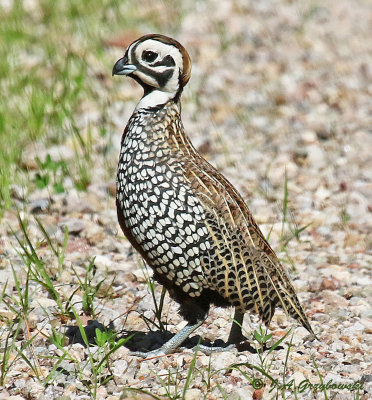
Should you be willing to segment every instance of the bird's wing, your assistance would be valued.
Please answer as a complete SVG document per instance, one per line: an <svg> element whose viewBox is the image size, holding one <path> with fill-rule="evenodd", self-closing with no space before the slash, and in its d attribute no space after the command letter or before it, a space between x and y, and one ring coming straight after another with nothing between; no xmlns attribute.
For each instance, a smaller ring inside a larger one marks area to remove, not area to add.
<svg viewBox="0 0 372 400"><path fill-rule="evenodd" d="M257 313L266 324L270 323L275 311L275 307L279 306L288 314L300 322L309 332L313 333L308 320L300 304L295 291L283 267L262 233L241 196L227 179L212 166L199 156L197 160L190 162L185 171L194 190L203 205L206 216L205 222L215 245L209 252L211 260L203 262L210 278L210 284L223 296L229 298L232 304L244 312L248 310Z"/></svg>

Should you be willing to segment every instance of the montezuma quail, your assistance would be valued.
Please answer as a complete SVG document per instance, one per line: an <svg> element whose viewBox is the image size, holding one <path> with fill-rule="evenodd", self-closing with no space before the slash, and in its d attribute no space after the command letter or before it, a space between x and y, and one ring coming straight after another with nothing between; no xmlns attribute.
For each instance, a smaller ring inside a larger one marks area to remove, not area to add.
<svg viewBox="0 0 372 400"><path fill-rule="evenodd" d="M246 311L258 314L266 326L270 323L277 305L297 320L313 335L313 331L282 265L260 230L241 196L227 179L223 176L196 151L185 132L181 119L180 96L190 77L191 63L188 53L180 43L164 35L152 34L141 37L129 46L123 58L118 60L113 69L113 75L126 75L131 77L143 87L144 93L126 127L122 138L117 177L117 208L119 223L126 237L154 271L154 278L168 289L170 295L180 306L180 313L188 322L187 326L153 354L166 354L175 350L206 318L211 304L224 307L235 306L235 316L229 338L230 342L236 343L242 340L241 325Z"/></svg>

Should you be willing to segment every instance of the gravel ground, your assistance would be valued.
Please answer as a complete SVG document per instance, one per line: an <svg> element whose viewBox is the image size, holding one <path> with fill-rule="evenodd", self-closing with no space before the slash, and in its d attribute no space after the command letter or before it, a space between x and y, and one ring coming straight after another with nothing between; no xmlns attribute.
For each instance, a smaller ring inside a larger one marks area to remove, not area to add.
<svg viewBox="0 0 372 400"><path fill-rule="evenodd" d="M208 0L196 4L185 2L182 22L177 38L190 52L193 62L192 78L183 96L183 121L197 148L234 183L243 194L262 229L287 266L319 341L309 341L306 331L299 327L295 330L285 372L287 379L302 382L321 383L316 367L324 382L349 384L361 382L360 398L350 389L329 388L326 392L329 399L372 399L372 289L371 268L372 254L372 64L372 4L369 0L308 2L261 1L257 2ZM154 319L154 305L138 260L117 225L114 197L115 170L109 176L101 152L105 145L94 127L102 117L98 105L91 100L81 105L80 129L83 133L91 126L93 138L94 174L86 192L78 192L66 181L67 193L52 194L46 189L34 191L24 200L22 187L14 186L14 201L27 223L29 236L52 277L58 269L57 258L46 243L32 214L37 216L51 237L62 243L65 226L69 231L65 261L55 286L63 299L70 299L79 311L83 294L78 279L84 278L89 260L95 257L96 272L92 283L102 282L95 298L96 320L105 326L112 323L117 331L149 331L143 317ZM38 360L40 376L47 376L56 361L46 356L60 357L64 353L44 337L52 334L52 327L61 332L77 322L60 319L55 301L35 281L29 281L30 312L16 339L18 350L29 336L35 335L32 345L23 350L27 359L16 358L0 390L0 399L90 399L83 384L91 378L88 350L78 343L65 347L85 368L76 374L76 364L66 358L61 361L59 373L46 388L36 377L26 360ZM97 399L119 399L124 387L143 388L155 394L173 398L165 389L181 393L194 355L190 349L160 359L143 361L130 355L125 346L111 355L110 372L115 378L98 388ZM254 387L240 372L227 368L234 363L260 364L258 354L234 351L208 356L198 352L196 367L203 372L194 376L185 396L186 400L223 398L218 384L230 399L271 399L276 391ZM102 69L102 82L91 81L111 100L108 116L113 143L110 156L114 166L118 156L121 133L142 91L131 81L112 77ZM0 226L0 282L7 282L6 295L17 297L12 268L22 283L26 282L27 269L19 254L21 250L11 231L21 236L15 208L5 213ZM226 340L232 317L231 311L212 308L207 322L196 332L204 338ZM72 144L68 141L50 149L37 142L24 151L24 163L31 168L34 159L48 153L66 159L74 157ZM166 297L163 314L172 333L184 326L175 304ZM0 306L0 348L4 349L8 326L2 321L16 319L18 311L3 302ZM287 352L287 345L273 353L270 374L281 381ZM270 327L277 341L293 323L278 310ZM281 253L284 181L288 175L288 222L284 224L288 245ZM297 396L301 399L324 399L325 393L306 389ZM177 374L179 387L161 385L159 377L167 382L169 370ZM123 52L118 47L104 49L113 64ZM243 324L248 334L258 327L257 321L247 315ZM161 2L157 6L167 21L173 17ZM214 371L208 388L205 376L209 364ZM149 32L144 29L121 35L127 38ZM162 335L144 336L145 341L162 340ZM303 227L298 240L290 232ZM257 371L245 368L250 377L257 376ZM282 397L294 398L290 387ZM91 353L99 356L99 347L91 347ZM120 42L119 38L107 38L109 43ZM89 318L81 315L84 326ZM128 391L121 398L132 398Z"/></svg>

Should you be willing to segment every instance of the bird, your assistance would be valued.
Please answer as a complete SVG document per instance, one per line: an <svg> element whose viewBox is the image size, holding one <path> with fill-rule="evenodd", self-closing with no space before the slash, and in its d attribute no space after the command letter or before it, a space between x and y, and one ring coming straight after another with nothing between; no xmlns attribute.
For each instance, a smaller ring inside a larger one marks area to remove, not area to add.
<svg viewBox="0 0 372 400"><path fill-rule="evenodd" d="M143 89L143 94L123 132L116 179L116 201L118 221L124 234L134 248L152 269L154 279L166 288L171 298L178 303L180 314L188 324L157 350L137 353L143 357L169 354L176 351L189 336L194 331L206 320L211 305L219 307L235 307L235 312L228 343L235 345L245 339L241 327L245 312L256 314L268 327L278 306L316 337L284 268L255 221L245 201L235 187L196 150L185 131L181 117L181 95L191 76L191 59L183 45L174 39L161 34L147 34L134 41L126 50L124 56L115 63L111 74L127 76L135 80Z"/></svg>

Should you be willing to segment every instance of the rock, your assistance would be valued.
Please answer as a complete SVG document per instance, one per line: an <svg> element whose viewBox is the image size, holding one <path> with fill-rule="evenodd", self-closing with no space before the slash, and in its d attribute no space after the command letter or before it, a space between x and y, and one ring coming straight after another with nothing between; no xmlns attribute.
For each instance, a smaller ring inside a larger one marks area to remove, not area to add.
<svg viewBox="0 0 372 400"><path fill-rule="evenodd" d="M83 220L75 218L65 218L59 222L61 223L57 224L63 229L67 227L69 234L75 235L79 235L78 234L85 229L85 224Z"/></svg>
<svg viewBox="0 0 372 400"><path fill-rule="evenodd" d="M323 290L321 296L323 300L327 305L332 306L344 307L348 306L348 300L334 292L335 291L327 290Z"/></svg>
<svg viewBox="0 0 372 400"><path fill-rule="evenodd" d="M97 268L101 270L105 271L108 269L112 269L113 261L112 263L111 256L98 254L99 255L95 255L95 258L94 263Z"/></svg>
<svg viewBox="0 0 372 400"><path fill-rule="evenodd" d="M0 397L0 399L9 400L25 400L25 398L19 395L13 395L15 396L11 396L5 397L7 396L1 397ZM0 394L0 396L2 396L2 394ZM6 395L6 392L5 393Z"/></svg>
<svg viewBox="0 0 372 400"><path fill-rule="evenodd" d="M107 390L105 386L104 385L97 387L97 400L106 400L107 398Z"/></svg>
<svg viewBox="0 0 372 400"><path fill-rule="evenodd" d="M0 315L2 318L7 319L10 321L14 319L17 314L16 314L12 311L8 309L2 309L1 307L0 311ZM4 320L0 321L2 322ZM1 326L1 322L0 325Z"/></svg>
<svg viewBox="0 0 372 400"><path fill-rule="evenodd" d="M74 253L78 256L85 256L85 254L88 258L88 254L91 249L86 239L78 237L70 237L67 244L66 249L66 253L69 254Z"/></svg>
<svg viewBox="0 0 372 400"><path fill-rule="evenodd" d="M372 321L371 319L363 318L360 321L360 322L364 327L364 329L365 333L370 334L372 334Z"/></svg>
<svg viewBox="0 0 372 400"><path fill-rule="evenodd" d="M302 328L298 328L297 330L296 328L293 334L293 342L292 340L293 345L297 346L303 344L309 336L309 332L306 329Z"/></svg>
<svg viewBox="0 0 372 400"><path fill-rule="evenodd" d="M202 393L200 389L195 388L191 388L186 391L184 398L186 400L200 400L202 397Z"/></svg>
<svg viewBox="0 0 372 400"><path fill-rule="evenodd" d="M252 386L243 386L245 387L241 387L234 390L233 391L229 397L232 400L242 400L251 399L255 390Z"/></svg>
<svg viewBox="0 0 372 400"><path fill-rule="evenodd" d="M355 334L361 334L366 329L365 325L358 321L346 328L344 328L342 333L345 335L355 336Z"/></svg>
<svg viewBox="0 0 372 400"><path fill-rule="evenodd" d="M128 358L129 350L129 349L124 346L121 346L117 351L113 353L112 358L114 360L123 360Z"/></svg>
<svg viewBox="0 0 372 400"><path fill-rule="evenodd" d="M0 270L5 270L10 269L11 264L9 260L10 259L5 258L0 255ZM5 282L6 280L7 279L2 280Z"/></svg>
<svg viewBox="0 0 372 400"><path fill-rule="evenodd" d="M314 131L308 130L306 130L302 132L301 131L300 138L303 144L308 145L313 144L317 142L317 135Z"/></svg>
<svg viewBox="0 0 372 400"><path fill-rule="evenodd" d="M128 367L128 365L127 361L123 359L121 359L114 361L112 364L112 368L113 374L117 376L121 376L124 374Z"/></svg>
<svg viewBox="0 0 372 400"><path fill-rule="evenodd" d="M22 186L13 184L10 189L11 189L11 195L13 199L19 200L23 202L24 200L25 202L25 190Z"/></svg>
<svg viewBox="0 0 372 400"><path fill-rule="evenodd" d="M86 359L85 346L79 343L74 343L71 345L70 354L79 362L81 362Z"/></svg>
<svg viewBox="0 0 372 400"><path fill-rule="evenodd" d="M114 181L107 183L106 187L107 191L111 196L115 197L116 195L116 182Z"/></svg>
<svg viewBox="0 0 372 400"><path fill-rule="evenodd" d="M50 205L50 200L45 198L41 198L43 199L37 199L32 201L29 205L29 209L32 214L36 214L45 212L49 209Z"/></svg>
<svg viewBox="0 0 372 400"><path fill-rule="evenodd" d="M101 244L106 239L106 235L102 228L98 226L95 224L89 224L82 234L88 241L90 245L94 245L93 246Z"/></svg>
<svg viewBox="0 0 372 400"><path fill-rule="evenodd" d="M311 144L306 147L307 155L307 159L311 166L313 168L317 170L324 168L326 165L326 161L325 154L323 150L319 145L315 144Z"/></svg>
<svg viewBox="0 0 372 400"><path fill-rule="evenodd" d="M265 389L264 387L260 389L256 389L253 393L252 398L254 400L259 400L263 399Z"/></svg>
<svg viewBox="0 0 372 400"><path fill-rule="evenodd" d="M341 281L335 278L323 278L323 279L320 286L320 290L330 290L332 291L337 289L341 287Z"/></svg>
<svg viewBox="0 0 372 400"><path fill-rule="evenodd" d="M215 353L217 354L212 354L212 364L215 369L220 370L218 369L223 369L228 367L236 361L236 358L235 354L229 351L225 351L227 352Z"/></svg>
<svg viewBox="0 0 372 400"><path fill-rule="evenodd" d="M55 300L49 298L37 296L38 297L33 298L30 304L31 307L35 307L40 306L44 308L52 307L56 306L56 304Z"/></svg>
<svg viewBox="0 0 372 400"><path fill-rule="evenodd" d="M131 272L134 276L134 280L137 282L145 283L146 281L146 275L145 277L146 271L144 269L138 268L131 271Z"/></svg>
<svg viewBox="0 0 372 400"><path fill-rule="evenodd" d="M146 394L144 393L137 392L130 390L124 389L120 397L120 400L154 400L154 397Z"/></svg>
<svg viewBox="0 0 372 400"><path fill-rule="evenodd" d="M302 372L298 371L296 371L292 376L290 379L293 379L297 387L299 386L301 382L305 381L306 379Z"/></svg>
<svg viewBox="0 0 372 400"><path fill-rule="evenodd" d="M27 387L28 393L31 398L39 398L42 394L44 391L44 387L41 382L32 382L32 381L28 383Z"/></svg>

